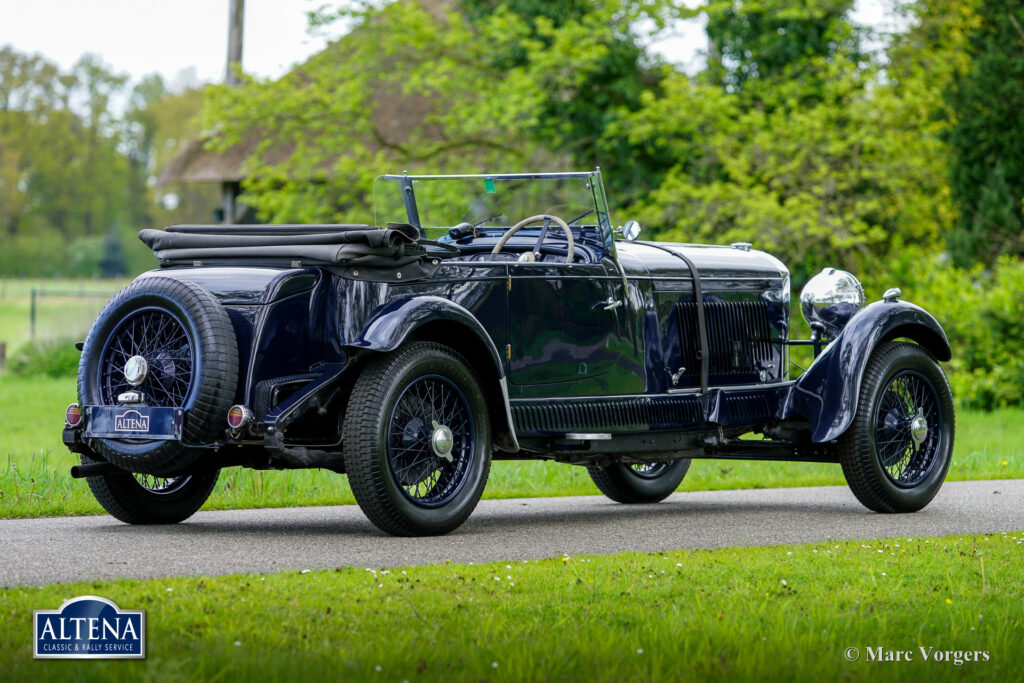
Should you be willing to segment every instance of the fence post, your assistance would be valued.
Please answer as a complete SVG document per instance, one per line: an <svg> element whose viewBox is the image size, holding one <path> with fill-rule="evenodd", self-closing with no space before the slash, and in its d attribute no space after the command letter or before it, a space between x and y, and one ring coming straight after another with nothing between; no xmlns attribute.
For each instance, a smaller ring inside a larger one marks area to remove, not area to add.
<svg viewBox="0 0 1024 683"><path fill-rule="evenodd" d="M34 341L36 338L36 327L37 305L37 294L38 290L35 288L31 288L30 307L30 338Z"/></svg>

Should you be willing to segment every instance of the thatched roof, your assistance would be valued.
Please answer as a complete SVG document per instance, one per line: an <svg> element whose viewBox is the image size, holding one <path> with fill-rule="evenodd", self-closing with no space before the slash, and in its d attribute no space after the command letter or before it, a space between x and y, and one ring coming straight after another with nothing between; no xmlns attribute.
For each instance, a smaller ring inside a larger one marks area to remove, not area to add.
<svg viewBox="0 0 1024 683"><path fill-rule="evenodd" d="M243 179L242 168L243 162L254 152L259 139L254 136L222 152L216 152L204 148L205 138L201 137L190 140L171 160L160 173L157 180L158 186L178 182L196 183L201 182L237 182Z"/></svg>
<svg viewBox="0 0 1024 683"><path fill-rule="evenodd" d="M182 148L159 173L156 185L165 185L180 182L192 183L213 182L238 182L245 178L244 163L257 149L269 131L252 131L239 142L223 151L215 151L205 148L210 136L202 136L189 141ZM418 129L432 135L429 127L424 128L422 123L435 107L431 101L421 95L402 93L392 87L383 86L375 91L372 98L376 106L371 108L373 136L363 142L370 150L402 146L409 138L410 131ZM436 18L442 18L454 4L454 0L418 0ZM345 36L312 57L309 61L331 54L339 63L343 63L344 43L349 36ZM291 154L293 146L283 144L265 154L264 160L270 163L282 162ZM329 163L321 167L326 170L330 167Z"/></svg>

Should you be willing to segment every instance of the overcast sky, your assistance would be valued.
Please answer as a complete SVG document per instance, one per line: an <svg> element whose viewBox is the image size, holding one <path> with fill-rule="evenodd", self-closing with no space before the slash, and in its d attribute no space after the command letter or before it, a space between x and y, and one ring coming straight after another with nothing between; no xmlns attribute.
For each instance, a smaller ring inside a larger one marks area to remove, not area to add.
<svg viewBox="0 0 1024 683"><path fill-rule="evenodd" d="M95 52L116 72L127 72L135 82L150 72L160 72L170 83L181 72L193 67L199 80L212 82L224 78L229 0L0 0L0 45L11 44L21 52L39 52L67 69L85 52ZM307 12L325 4L326 0L245 0L243 69L250 74L275 77L322 48L333 35L310 36L307 31ZM700 65L700 52L707 48L701 23L688 23L673 30L674 36L655 46L667 59L692 71ZM886 23L885 7L890 0L857 0L854 20L877 27Z"/></svg>

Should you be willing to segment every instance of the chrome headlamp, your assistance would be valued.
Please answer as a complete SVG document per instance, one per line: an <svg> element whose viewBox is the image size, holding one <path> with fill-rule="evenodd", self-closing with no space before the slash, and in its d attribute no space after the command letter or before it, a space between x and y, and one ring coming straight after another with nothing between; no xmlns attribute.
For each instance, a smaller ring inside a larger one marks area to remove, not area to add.
<svg viewBox="0 0 1024 683"><path fill-rule="evenodd" d="M818 327L830 338L835 337L865 302L864 290L860 282L851 273L833 268L826 268L809 280L801 292L800 299L802 313L812 328Z"/></svg>

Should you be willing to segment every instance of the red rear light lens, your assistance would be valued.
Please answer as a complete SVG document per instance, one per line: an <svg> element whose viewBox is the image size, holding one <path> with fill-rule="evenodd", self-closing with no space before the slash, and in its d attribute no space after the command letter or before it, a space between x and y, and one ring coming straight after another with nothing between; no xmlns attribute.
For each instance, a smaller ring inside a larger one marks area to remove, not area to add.
<svg viewBox="0 0 1024 683"><path fill-rule="evenodd" d="M68 426L75 427L82 421L82 414L80 406L76 403L72 403L67 408L65 414L65 421Z"/></svg>
<svg viewBox="0 0 1024 683"><path fill-rule="evenodd" d="M251 413L244 406L238 405L234 405L229 411L227 418L228 425L232 429L238 429L246 424L251 417Z"/></svg>

